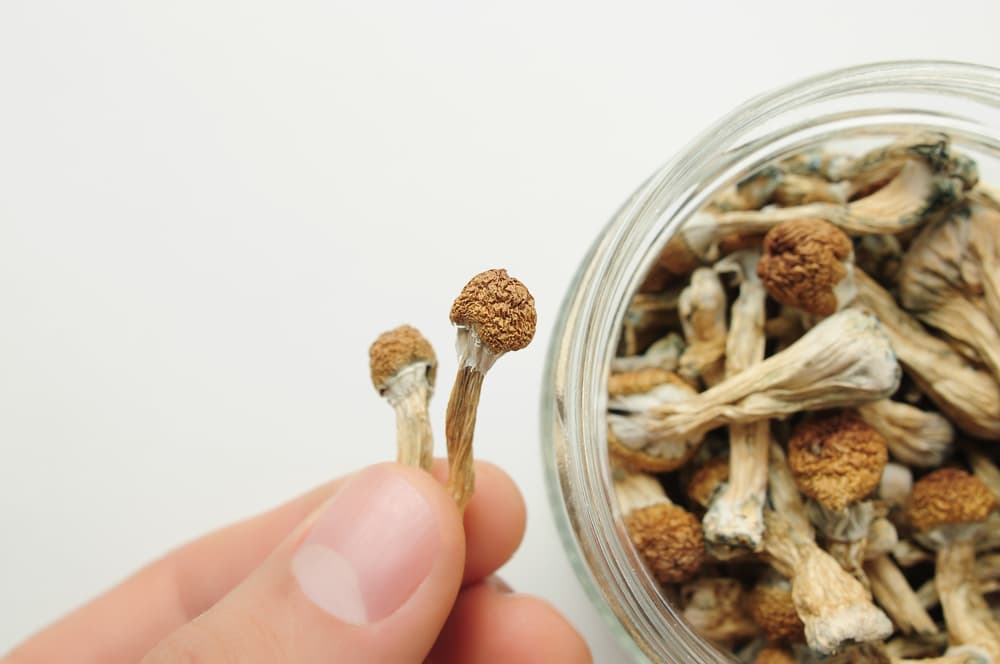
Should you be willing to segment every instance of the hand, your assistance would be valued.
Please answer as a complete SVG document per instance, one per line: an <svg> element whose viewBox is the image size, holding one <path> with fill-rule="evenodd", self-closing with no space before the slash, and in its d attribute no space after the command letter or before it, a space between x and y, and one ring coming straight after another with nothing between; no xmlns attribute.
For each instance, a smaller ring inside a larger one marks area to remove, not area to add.
<svg viewBox="0 0 1000 664"><path fill-rule="evenodd" d="M512 593L492 574L515 552L525 531L524 502L512 480L494 465L476 463L476 491L462 518L442 484L447 465L437 462L433 477L422 471L394 464L376 465L330 483L272 511L216 532L173 552L23 644L1 661L5 664L45 662L263 662L307 664L314 662L473 663L591 662L585 642L557 611L539 599Z"/></svg>

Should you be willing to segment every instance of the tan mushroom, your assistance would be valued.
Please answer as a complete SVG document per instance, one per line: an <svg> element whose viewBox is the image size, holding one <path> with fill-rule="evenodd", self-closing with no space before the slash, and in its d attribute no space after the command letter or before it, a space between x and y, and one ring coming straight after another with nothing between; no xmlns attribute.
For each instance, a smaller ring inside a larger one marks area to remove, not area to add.
<svg viewBox="0 0 1000 664"><path fill-rule="evenodd" d="M689 580L700 568L706 557L701 527L697 518L679 506L671 502L657 479L649 474L619 470L615 473L614 488L626 529L633 544L657 580L663 583L679 583Z"/></svg>
<svg viewBox="0 0 1000 664"><path fill-rule="evenodd" d="M931 634L937 631L936 625L924 607L923 603L898 567L889 555L882 555L864 562L864 570L869 580L872 592L879 605L890 617L898 630L906 634Z"/></svg>
<svg viewBox="0 0 1000 664"><path fill-rule="evenodd" d="M940 597L951 645L975 645L988 652L992 657L1000 659L1000 625L993 619L979 590L975 572L975 538L980 525L997 506L997 498L983 483L970 474L955 468L942 468L923 477L915 483L905 512L915 530L922 534L924 542L937 549L935 582Z"/></svg>
<svg viewBox="0 0 1000 664"><path fill-rule="evenodd" d="M795 660L790 652L781 648L771 646L763 649L758 653L753 664L795 664Z"/></svg>
<svg viewBox="0 0 1000 664"><path fill-rule="evenodd" d="M680 589L682 615L702 636L715 642L730 645L736 640L752 637L759 633L760 629L747 611L745 592L739 581L728 577L709 577L695 579L683 584Z"/></svg>
<svg viewBox="0 0 1000 664"><path fill-rule="evenodd" d="M695 503L707 509L711 503L714 496L718 493L728 480L730 469L730 461L728 456L716 456L699 466L692 475L687 486L687 495Z"/></svg>
<svg viewBox="0 0 1000 664"><path fill-rule="evenodd" d="M684 352L685 344L683 338L675 332L671 332L652 343L642 354L619 356L611 359L611 373L618 373L643 369L661 369L674 371L678 368L680 355Z"/></svg>
<svg viewBox="0 0 1000 664"><path fill-rule="evenodd" d="M753 619L760 627L769 641L777 643L801 643L805 638L803 621L799 618L793 600L790 580L775 573L763 577L754 587L747 599L748 609Z"/></svg>
<svg viewBox="0 0 1000 664"><path fill-rule="evenodd" d="M878 485L888 456L885 439L859 417L854 410L820 414L803 421L797 426L788 445L789 466L802 493L812 499L808 504L809 515L814 525L828 542L828 552L863 583L868 583L862 568L868 531L874 517L873 504L865 499Z"/></svg>
<svg viewBox="0 0 1000 664"><path fill-rule="evenodd" d="M396 411L397 459L399 463L430 469L433 459L433 440L428 411L428 403L433 393L437 364L436 356L429 342L414 327L403 325L380 335L373 343L369 350L371 379L376 389Z"/></svg>
<svg viewBox="0 0 1000 664"><path fill-rule="evenodd" d="M785 222L772 228L764 238L764 252L757 266L757 272L769 294L779 303L796 307L816 316L828 316L841 309L853 299L856 293L853 278L853 246L850 239L842 230L823 220L806 218Z"/></svg>
<svg viewBox="0 0 1000 664"><path fill-rule="evenodd" d="M879 498L891 508L903 506L909 498L913 483L913 474L909 467L901 464L889 461L885 466L879 482L877 494Z"/></svg>

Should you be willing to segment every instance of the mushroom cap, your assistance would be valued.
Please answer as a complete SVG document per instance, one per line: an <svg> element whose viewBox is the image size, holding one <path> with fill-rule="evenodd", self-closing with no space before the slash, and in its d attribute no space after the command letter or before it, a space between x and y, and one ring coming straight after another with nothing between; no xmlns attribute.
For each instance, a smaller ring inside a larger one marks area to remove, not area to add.
<svg viewBox="0 0 1000 664"><path fill-rule="evenodd" d="M754 621L761 627L768 639L773 642L800 642L804 640L804 625L795 608L790 587L785 587L781 584L763 582L757 584L748 596L747 607Z"/></svg>
<svg viewBox="0 0 1000 664"><path fill-rule="evenodd" d="M760 651L754 660L754 664L795 664L795 660L791 654L780 648L770 646Z"/></svg>
<svg viewBox="0 0 1000 664"><path fill-rule="evenodd" d="M769 294L779 303L793 306L818 316L827 316L836 312L840 304L834 287L848 275L846 263L852 256L853 246L849 237L841 229L821 219L805 218L781 223L770 230L765 236L763 246L764 251L757 266L757 272Z"/></svg>
<svg viewBox="0 0 1000 664"><path fill-rule="evenodd" d="M427 381L433 387L435 379L437 364L436 356L430 344L415 327L402 325L378 336L369 349L370 371L373 384L380 394L385 390L388 381L406 366L416 363L424 363L428 364Z"/></svg>
<svg viewBox="0 0 1000 664"><path fill-rule="evenodd" d="M678 583L688 580L698 571L705 559L706 555L701 524L695 516L675 504L667 503L659 503L627 513L624 520L631 540L658 580L663 583Z"/></svg>
<svg viewBox="0 0 1000 664"><path fill-rule="evenodd" d="M883 436L862 420L856 412L849 410L823 414L803 421L796 427L788 445L788 462L794 478L802 493L814 499L827 509L840 510L868 495L877 487L888 459L887 445Z"/></svg>
<svg viewBox="0 0 1000 664"><path fill-rule="evenodd" d="M923 477L915 483L906 507L906 514L914 528L919 531L925 532L944 525L982 522L997 506L997 498L984 483L975 476L956 468L941 468Z"/></svg>
<svg viewBox="0 0 1000 664"><path fill-rule="evenodd" d="M473 330L490 351L497 354L521 349L528 345L534 336L537 320L534 299L523 283L512 277L504 269L492 269L478 274L468 282L452 305L450 317L452 323Z"/></svg>
<svg viewBox="0 0 1000 664"><path fill-rule="evenodd" d="M707 509L718 487L729 479L729 456L718 456L712 458L697 469L692 476L687 487L687 494L691 500Z"/></svg>

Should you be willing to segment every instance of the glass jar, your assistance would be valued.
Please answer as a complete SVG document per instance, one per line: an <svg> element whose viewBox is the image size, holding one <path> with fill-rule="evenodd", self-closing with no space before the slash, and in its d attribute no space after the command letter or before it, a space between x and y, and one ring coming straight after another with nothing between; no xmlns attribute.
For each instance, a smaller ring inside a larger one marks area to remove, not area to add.
<svg viewBox="0 0 1000 664"><path fill-rule="evenodd" d="M873 140L883 142L917 129L939 130L951 136L954 148L976 159L983 183L1000 183L1000 70L967 64L936 62L892 62L851 68L817 76L751 100L716 123L640 186L621 208L594 243L578 271L563 304L550 346L542 396L542 433L550 498L567 552L588 594L627 650L638 659L681 664L733 661L695 633L665 598L630 543L614 498L606 438L607 379L627 304L669 238L716 193L768 163L814 147Z"/></svg>

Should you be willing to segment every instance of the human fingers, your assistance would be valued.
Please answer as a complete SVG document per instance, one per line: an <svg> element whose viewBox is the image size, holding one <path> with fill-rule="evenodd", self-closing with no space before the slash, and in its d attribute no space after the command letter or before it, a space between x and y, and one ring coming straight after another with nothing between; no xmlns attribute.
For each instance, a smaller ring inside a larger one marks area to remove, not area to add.
<svg viewBox="0 0 1000 664"><path fill-rule="evenodd" d="M489 580L463 589L447 622L431 652L430 664L491 664L497 662L517 662L521 664L545 664L552 662L571 664L588 664L593 661L585 641L557 610L541 599L527 595L513 594L501 584Z"/></svg>

